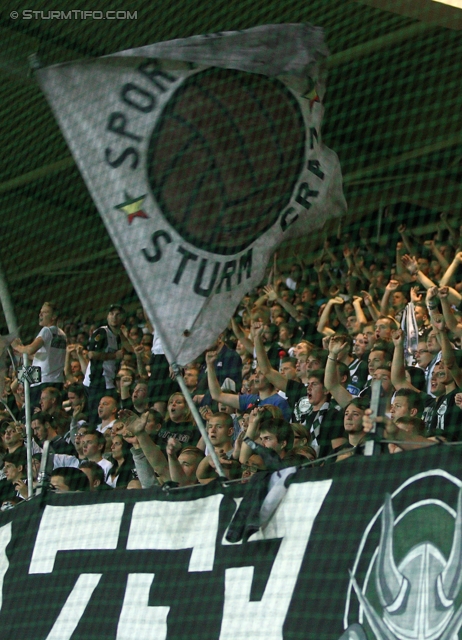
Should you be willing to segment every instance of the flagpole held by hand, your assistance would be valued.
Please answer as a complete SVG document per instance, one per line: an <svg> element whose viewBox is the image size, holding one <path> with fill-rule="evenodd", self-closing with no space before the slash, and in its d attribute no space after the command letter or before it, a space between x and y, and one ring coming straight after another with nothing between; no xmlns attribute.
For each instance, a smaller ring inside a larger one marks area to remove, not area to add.
<svg viewBox="0 0 462 640"><path fill-rule="evenodd" d="M215 466L219 476L226 479L226 477L216 452L209 438L201 416L196 406L181 374L180 366L176 363L170 363L175 376L175 378L179 385L197 425Z"/></svg>

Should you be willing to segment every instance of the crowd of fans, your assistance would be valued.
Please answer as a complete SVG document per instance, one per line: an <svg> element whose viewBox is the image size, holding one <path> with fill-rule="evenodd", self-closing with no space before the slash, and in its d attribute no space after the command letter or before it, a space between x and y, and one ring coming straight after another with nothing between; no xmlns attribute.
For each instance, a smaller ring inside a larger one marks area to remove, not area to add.
<svg viewBox="0 0 462 640"><path fill-rule="evenodd" d="M361 233L356 243L346 236L339 244L326 243L310 267L296 256L288 273L280 273L276 256L266 283L244 297L226 331L196 360L184 368L182 377L205 423L210 442L228 479L245 481L256 472L309 463L313 465L342 463L345 458L361 453L377 418L385 431L381 454L388 455L439 443L462 441L462 254L459 233L442 217L445 230L428 239L416 239L401 224L396 251L385 250ZM41 382L31 386L34 477L36 483L44 441L49 441L54 453L51 488L57 491L111 491L118 488L139 489L162 485L183 487L215 480L220 475L167 362L161 344L140 306L132 315L117 303L109 308L105 326L61 318L54 302L44 302L39 314L40 333L29 345L15 339L12 344L17 366L26 353L41 370ZM3 509L19 504L28 495L26 464L24 389L12 364L5 380L0 415L1 454L0 503ZM370 410L372 380L381 381L378 409Z"/></svg>

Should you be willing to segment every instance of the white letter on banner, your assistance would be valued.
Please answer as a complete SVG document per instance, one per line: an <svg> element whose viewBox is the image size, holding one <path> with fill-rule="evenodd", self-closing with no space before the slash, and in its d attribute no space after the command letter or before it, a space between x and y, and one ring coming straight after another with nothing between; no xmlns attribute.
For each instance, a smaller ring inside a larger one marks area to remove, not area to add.
<svg viewBox="0 0 462 640"><path fill-rule="evenodd" d="M8 569L9 565L8 558L6 554L6 548L9 543L11 539L12 531L12 523L10 522L0 528L0 611L1 611L3 599L3 585L4 577Z"/></svg>
<svg viewBox="0 0 462 640"><path fill-rule="evenodd" d="M72 635L80 620L93 593L100 580L102 574L93 574L81 574L54 624L46 640L70 640Z"/></svg>
<svg viewBox="0 0 462 640"><path fill-rule="evenodd" d="M141 502L136 504L133 510L126 550L150 549L167 550L193 549L190 560L189 571L209 571L213 569L216 540L218 530L219 508L223 496L219 494L208 497L189 501L173 502L157 501Z"/></svg>
<svg viewBox="0 0 462 640"><path fill-rule="evenodd" d="M278 538L282 538L279 550L276 557L261 601L249 601L254 571L254 567L230 568L225 571L225 595L220 640L283 640L283 626L291 600L314 521L332 484L332 479L318 482L310 482L290 485L288 492L264 531L259 531L250 538L251 541Z"/></svg>
<svg viewBox="0 0 462 640"><path fill-rule="evenodd" d="M167 616L170 610L170 606L149 606L148 603L150 590L155 574L134 573L128 575L127 585L117 630L116 640L153 640L164 640L167 636Z"/></svg>
<svg viewBox="0 0 462 640"><path fill-rule="evenodd" d="M105 504L66 506L46 506L45 510L40 523L29 569L29 574L46 573L52 573L57 552L66 550L115 549L117 545L124 507L124 503L107 503Z"/></svg>

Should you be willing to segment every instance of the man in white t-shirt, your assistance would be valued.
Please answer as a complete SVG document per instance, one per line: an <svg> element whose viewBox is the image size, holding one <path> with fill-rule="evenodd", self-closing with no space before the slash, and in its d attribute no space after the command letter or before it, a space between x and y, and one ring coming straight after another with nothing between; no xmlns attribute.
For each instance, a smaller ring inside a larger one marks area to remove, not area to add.
<svg viewBox="0 0 462 640"><path fill-rule="evenodd" d="M111 429L113 425L117 418L118 407L116 399L112 397L108 396L103 396L100 401L98 407L98 415L101 421L101 423L97 425L97 430L104 434L107 429Z"/></svg>
<svg viewBox="0 0 462 640"><path fill-rule="evenodd" d="M62 389L64 381L64 367L66 351L66 334L55 325L59 316L55 302L44 302L39 313L39 324L42 328L33 342L28 345L22 345L20 338L13 341L12 346L17 353L33 356L33 365L41 368L41 383L31 385L30 394L32 406L39 403L41 391L45 388L50 387Z"/></svg>
<svg viewBox="0 0 462 640"><path fill-rule="evenodd" d="M81 440L83 454L86 459L97 463L104 471L106 479L110 469L111 469L112 465L109 461L103 458L106 441L105 437L100 431L88 431Z"/></svg>

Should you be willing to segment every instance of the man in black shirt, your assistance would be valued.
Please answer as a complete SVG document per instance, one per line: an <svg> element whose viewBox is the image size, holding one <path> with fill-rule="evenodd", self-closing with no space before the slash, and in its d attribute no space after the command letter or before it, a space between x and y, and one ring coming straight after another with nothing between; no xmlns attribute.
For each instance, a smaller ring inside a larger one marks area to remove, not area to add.
<svg viewBox="0 0 462 640"><path fill-rule="evenodd" d="M261 372L272 385L277 389L286 393L288 402L292 412L296 404L302 397L306 397L306 387L302 380L306 378L307 355L302 355L297 361L296 369L298 378L290 379L272 367L266 351L262 335L264 328L263 326L255 332L255 347L258 364Z"/></svg>
<svg viewBox="0 0 462 640"><path fill-rule="evenodd" d="M223 333L218 336L216 343L207 350L217 352L217 357L215 363L215 372L221 387L227 378L231 380L235 383L235 391L239 391L242 384L242 362L241 358L235 350L228 347L223 340L224 335ZM202 406L211 405L212 399L208 389L207 370L205 362L200 369L196 390L195 388L195 398Z"/></svg>
<svg viewBox="0 0 462 640"><path fill-rule="evenodd" d="M91 336L89 346L88 357L90 361L86 371L83 383L87 391L88 405L88 417L91 423L96 424L98 417L97 411L100 399L104 396L116 395L115 382L116 370L116 361L123 358L121 327L125 317L125 310L119 305L111 305L107 318L107 325L97 328Z"/></svg>
<svg viewBox="0 0 462 640"><path fill-rule="evenodd" d="M36 412L32 418L32 427L35 436L39 441L41 446L48 439L55 453L71 455L76 456L76 451L72 444L68 443L62 436L61 437L53 426L53 417L44 412Z"/></svg>
<svg viewBox="0 0 462 640"><path fill-rule="evenodd" d="M347 442L343 421L343 413L338 405L330 403L330 395L327 391L324 385L324 370L312 371L308 379L307 392L307 398L310 405L309 409L305 415L300 417L304 420L305 425L310 431L312 440L311 444L318 454L318 458L325 457Z"/></svg>

